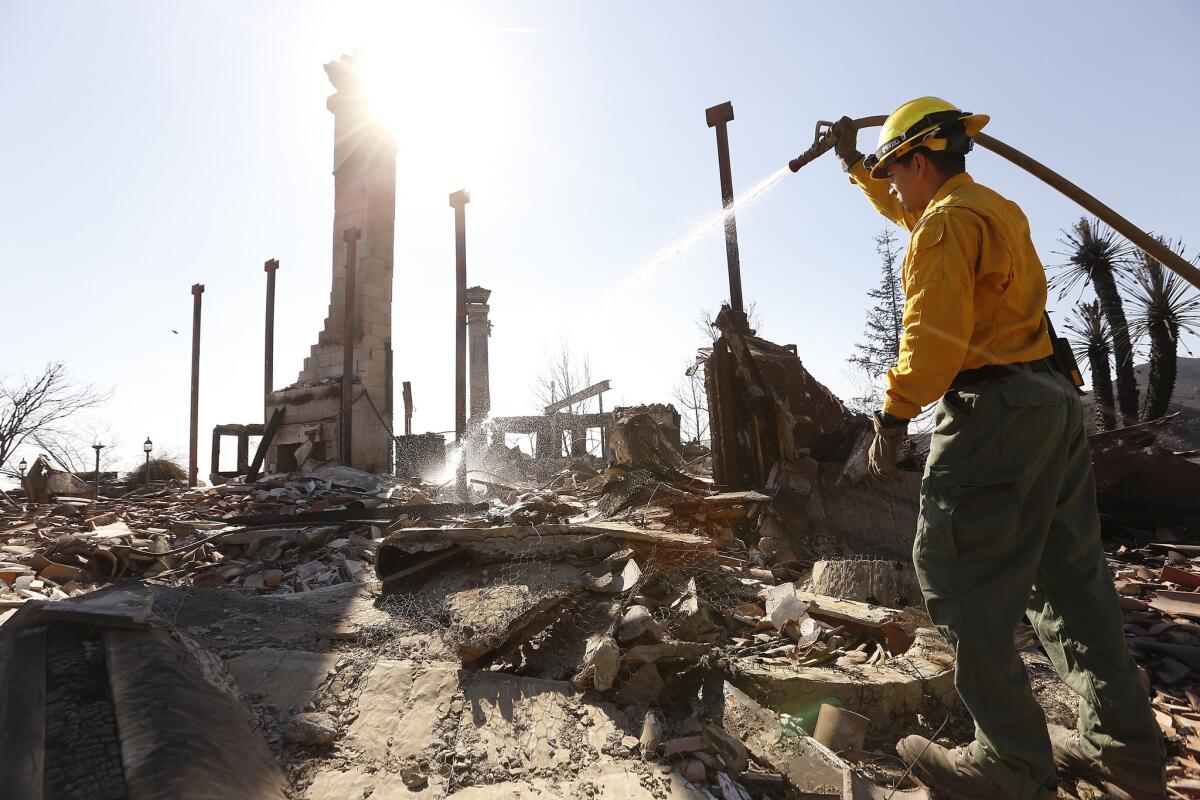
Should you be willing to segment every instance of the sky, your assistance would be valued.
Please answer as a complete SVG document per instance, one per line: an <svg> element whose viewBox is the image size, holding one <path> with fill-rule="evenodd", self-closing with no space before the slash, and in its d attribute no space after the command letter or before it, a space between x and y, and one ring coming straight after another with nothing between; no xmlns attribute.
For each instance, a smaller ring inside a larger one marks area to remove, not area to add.
<svg viewBox="0 0 1200 800"><path fill-rule="evenodd" d="M613 386L605 407L668 400L703 340L695 320L729 296L721 226L696 227L721 211L715 140L703 110L727 100L735 107L729 133L735 193L746 192L811 144L815 120L885 114L911 97L932 94L993 118L987 132L1061 172L1142 227L1200 247L1200 201L1183 180L1200 124L1200 5L1193 2L1091 2L927 3L911 16L894 4L770 2L338 2L198 0L81 2L0 0L0 93L7 109L0 130L4 190L0 194L0 294L4 299L0 373L10 381L62 360L74 379L113 393L86 423L110 444L115 467L140 462L142 440L187 461L192 283L205 284L201 358L199 463L204 477L213 425L261 421L264 261L278 258L275 386L293 383L327 313L331 278L332 124L323 64L355 49L377 56L380 108L395 130L398 148L393 344L396 380L413 383L415 432L453 428L454 236L450 192L467 189L468 283L493 289L490 355L494 414L534 413L533 382L563 344ZM761 194L737 214L744 295L757 306L762 336L795 345L808 370L844 397L854 390L847 368L879 270L871 239L887 226L827 156ZM970 174L1023 206L1044 263L1061 263L1061 232L1082 214L1068 199L999 158L979 149L967 158ZM860 134L861 150L874 149L877 128Z"/></svg>

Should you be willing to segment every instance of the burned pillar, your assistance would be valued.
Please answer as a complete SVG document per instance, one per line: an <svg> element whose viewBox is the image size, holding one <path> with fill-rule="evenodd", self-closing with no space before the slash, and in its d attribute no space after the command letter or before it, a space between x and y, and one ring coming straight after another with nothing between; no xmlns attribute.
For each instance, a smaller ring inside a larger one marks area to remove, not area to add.
<svg viewBox="0 0 1200 800"><path fill-rule="evenodd" d="M731 102L727 102L710 108L706 110L706 121L708 126L716 129L719 173L724 213L724 226L727 250L727 262L730 291L730 306L735 313L744 313L740 269L740 259L738 247L727 128L727 124L735 118Z"/></svg>
<svg viewBox="0 0 1200 800"><path fill-rule="evenodd" d="M324 66L336 91L326 102L334 117L334 220L332 240L332 286L328 315L295 385L270 393L267 410L283 407L288 410L266 460L277 470L296 469L296 454L305 452L313 460L337 459L344 461L340 426L343 373L351 377L351 434L349 466L373 472L391 472L392 408L391 310L393 277L395 201L395 145L392 135L372 114L359 65L353 57L345 56ZM354 363L343 369L348 274L354 274L348 351ZM346 233L353 228L361 233L354 254L354 270L348 270ZM312 441L311 451L300 447Z"/></svg>
<svg viewBox="0 0 1200 800"><path fill-rule="evenodd" d="M188 485L192 487L197 486L198 472L198 419L200 343L203 284L194 284L191 288L191 293L194 299L193 308L190 413L189 440L189 460Z"/></svg>
<svg viewBox="0 0 1200 800"><path fill-rule="evenodd" d="M454 323L455 341L455 439L458 443L465 437L467 426L467 377L466 354L467 349L466 326L466 292L465 206L470 200L470 194L463 189L449 195L450 206L454 208L456 252L456 290Z"/></svg>
<svg viewBox="0 0 1200 800"><path fill-rule="evenodd" d="M273 387L274 376L273 369L275 293L275 274L279 265L278 260L272 259L265 262L264 267L267 277L265 320L264 355L264 401L268 403ZM268 410L266 418L270 415Z"/></svg>
<svg viewBox="0 0 1200 800"><path fill-rule="evenodd" d="M455 218L456 264L455 333L455 440L457 446L464 447L467 433L467 379L466 350L467 346L466 309L466 253L465 230L465 206L470 200L469 192L460 189L449 196L449 203L454 208ZM457 493L460 498L467 499L468 489L466 481L467 461L464 451L459 460L456 476Z"/></svg>
<svg viewBox="0 0 1200 800"><path fill-rule="evenodd" d="M474 426L487 418L490 412L490 394L488 348L491 326L488 316L490 308L487 302L492 291L479 287L473 287L466 290L466 308L469 344L469 373L470 425Z"/></svg>

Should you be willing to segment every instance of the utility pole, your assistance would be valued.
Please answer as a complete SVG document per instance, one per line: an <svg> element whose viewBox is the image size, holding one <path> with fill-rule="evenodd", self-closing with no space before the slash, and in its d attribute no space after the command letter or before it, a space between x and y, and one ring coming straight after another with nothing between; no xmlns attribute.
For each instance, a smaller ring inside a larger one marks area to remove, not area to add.
<svg viewBox="0 0 1200 800"><path fill-rule="evenodd" d="M466 352L467 339L466 314L466 253L465 230L465 206L470 200L469 192L460 189L449 196L449 202L455 214L456 269L455 334L455 374L456 378L455 397L455 440L461 452L457 478L458 495L465 500L467 491L465 442L467 417Z"/></svg>
<svg viewBox="0 0 1200 800"><path fill-rule="evenodd" d="M192 353L191 380L188 485L193 488L197 485L198 459L198 419L200 340L202 303L202 297L205 287L201 284L195 284L190 288L194 299L193 306Z"/></svg>
<svg viewBox="0 0 1200 800"><path fill-rule="evenodd" d="M727 128L727 123L735 119L731 102L727 102L722 104L706 109L706 120L709 128L716 128L716 135L727 254L728 274L730 289L730 303L732 310L740 314L744 313L740 268L740 259L738 247Z"/></svg>
<svg viewBox="0 0 1200 800"><path fill-rule="evenodd" d="M343 357L341 383L341 410L339 428L339 460L347 467L351 466L352 434L353 383L355 374L354 363L355 284L357 253L357 243L362 236L359 228L349 228L344 232L343 239L347 246L347 256L343 318Z"/></svg>
<svg viewBox="0 0 1200 800"><path fill-rule="evenodd" d="M279 266L278 260L272 259L265 262L264 269L267 275L264 350L264 421L268 420L271 412L267 407L273 388L273 354L274 332L275 291L276 272Z"/></svg>

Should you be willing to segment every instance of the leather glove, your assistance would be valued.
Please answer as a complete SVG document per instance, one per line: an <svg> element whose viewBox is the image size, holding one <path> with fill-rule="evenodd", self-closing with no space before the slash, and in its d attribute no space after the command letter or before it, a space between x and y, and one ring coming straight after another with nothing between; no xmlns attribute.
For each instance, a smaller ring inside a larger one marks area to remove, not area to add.
<svg viewBox="0 0 1200 800"><path fill-rule="evenodd" d="M875 435L868 453L868 469L873 478L880 481L899 481L900 474L896 466L900 445L907 435L908 420L903 420L876 410L872 418Z"/></svg>
<svg viewBox="0 0 1200 800"><path fill-rule="evenodd" d="M854 165L863 158L863 154L857 149L857 137L858 131L850 117L844 115L832 126L831 131L835 136L834 151L840 161L845 172L849 172Z"/></svg>

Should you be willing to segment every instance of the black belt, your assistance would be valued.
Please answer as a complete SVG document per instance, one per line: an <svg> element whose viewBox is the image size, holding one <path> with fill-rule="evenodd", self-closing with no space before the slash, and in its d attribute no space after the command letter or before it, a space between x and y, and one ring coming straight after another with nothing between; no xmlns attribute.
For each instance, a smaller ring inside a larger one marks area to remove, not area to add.
<svg viewBox="0 0 1200 800"><path fill-rule="evenodd" d="M1006 364L988 365L959 372L951 383L948 390L955 390L984 381L996 379L1024 373L1051 373L1057 371L1049 357L1035 361Z"/></svg>

